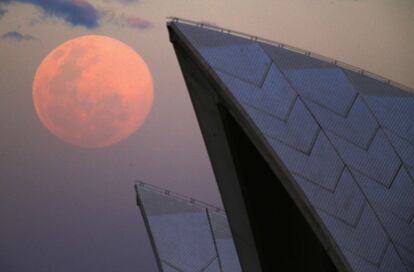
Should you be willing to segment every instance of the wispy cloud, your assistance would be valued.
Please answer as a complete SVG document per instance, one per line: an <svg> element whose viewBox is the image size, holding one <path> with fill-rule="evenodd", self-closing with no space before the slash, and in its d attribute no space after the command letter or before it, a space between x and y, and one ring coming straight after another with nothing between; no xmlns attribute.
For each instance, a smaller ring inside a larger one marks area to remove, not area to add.
<svg viewBox="0 0 414 272"><path fill-rule="evenodd" d="M67 22L75 26L83 26L89 28L93 28L98 26L99 17L99 13L97 9L91 4L85 0L0 0L2 2L7 4L12 2L27 3L32 4L40 8L45 14L62 18Z"/></svg>
<svg viewBox="0 0 414 272"><path fill-rule="evenodd" d="M120 14L116 13L113 9L103 9L102 8L101 13L102 20L108 23L116 25L120 27L124 27L135 28L143 30L152 28L154 26L151 22L140 17L134 16L128 16L124 14Z"/></svg>
<svg viewBox="0 0 414 272"><path fill-rule="evenodd" d="M20 32L15 31L12 31L5 33L0 36L2 40L3 39L6 39L19 41L30 40L34 40L35 38L34 36L21 34Z"/></svg>
<svg viewBox="0 0 414 272"><path fill-rule="evenodd" d="M103 0L106 2L118 2L122 4L130 4L139 2L139 0Z"/></svg>
<svg viewBox="0 0 414 272"><path fill-rule="evenodd" d="M127 26L132 28L147 29L152 27L152 24L148 21L138 17L126 17L125 20L125 22Z"/></svg>
<svg viewBox="0 0 414 272"><path fill-rule="evenodd" d="M139 17L133 16L128 16L118 13L112 9L108 9L96 8L86 0L0 0L0 3L10 4L14 2L31 4L36 6L42 10L47 15L61 18L67 22L74 26L82 26L88 28L93 28L98 27L101 22L111 23L121 27L126 27L140 29L148 29L152 27L152 23ZM129 4L140 1L138 0L104 0L107 1L116 1L125 4ZM0 9L0 17L8 11Z"/></svg>
<svg viewBox="0 0 414 272"><path fill-rule="evenodd" d="M0 8L0 20L7 12L7 10Z"/></svg>

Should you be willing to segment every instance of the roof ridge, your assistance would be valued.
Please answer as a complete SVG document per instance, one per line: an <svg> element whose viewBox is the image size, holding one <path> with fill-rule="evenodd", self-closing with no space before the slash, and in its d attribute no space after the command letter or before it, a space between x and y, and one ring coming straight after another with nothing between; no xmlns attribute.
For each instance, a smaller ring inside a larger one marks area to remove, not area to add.
<svg viewBox="0 0 414 272"><path fill-rule="evenodd" d="M307 50L276 41L237 31L221 27L205 22L199 22L172 16L167 17L168 22L177 22L195 26L215 31L223 32L244 38L248 38L254 41L257 41L274 46L286 49L290 51L312 57L335 65L366 76L370 78L374 79L386 84L400 89L410 93L414 94L414 88L409 87L401 83L389 79L372 72L366 70L344 62Z"/></svg>

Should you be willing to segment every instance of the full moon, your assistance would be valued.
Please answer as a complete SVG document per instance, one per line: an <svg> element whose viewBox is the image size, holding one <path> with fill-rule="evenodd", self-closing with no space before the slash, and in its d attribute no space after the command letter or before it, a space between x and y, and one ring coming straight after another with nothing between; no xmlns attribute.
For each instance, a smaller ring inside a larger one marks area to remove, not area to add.
<svg viewBox="0 0 414 272"><path fill-rule="evenodd" d="M49 131L65 142L78 146L88 148L108 147L125 139L135 131L142 126L152 106L153 100L153 84L151 74L144 60L132 48L117 40L105 36L87 35L67 41L54 49L46 56L37 69L33 83L33 101L36 113L43 124Z"/></svg>

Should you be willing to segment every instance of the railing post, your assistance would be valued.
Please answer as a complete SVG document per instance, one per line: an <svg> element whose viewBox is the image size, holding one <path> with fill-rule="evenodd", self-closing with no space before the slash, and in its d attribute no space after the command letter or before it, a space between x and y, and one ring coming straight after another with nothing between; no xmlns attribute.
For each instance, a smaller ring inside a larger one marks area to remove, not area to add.
<svg viewBox="0 0 414 272"><path fill-rule="evenodd" d="M207 218L213 241L215 250L217 255L218 264L220 269L220 272L224 272L221 261L220 256L217 245L216 240L216 239L210 217L209 211L206 207L205 210Z"/></svg>

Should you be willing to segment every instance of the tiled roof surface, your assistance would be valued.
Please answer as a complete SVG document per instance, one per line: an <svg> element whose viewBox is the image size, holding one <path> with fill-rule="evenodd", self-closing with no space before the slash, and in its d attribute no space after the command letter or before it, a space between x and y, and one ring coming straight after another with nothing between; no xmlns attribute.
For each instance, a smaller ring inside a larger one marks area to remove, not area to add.
<svg viewBox="0 0 414 272"><path fill-rule="evenodd" d="M179 22L173 22L199 56L211 69L242 109L244 116L255 124L257 131L262 134L273 152L288 170L299 187L303 191L315 212L324 224L354 271L414 271L414 94L369 77L320 60L279 47L217 31Z"/></svg>
<svg viewBox="0 0 414 272"><path fill-rule="evenodd" d="M160 271L189 272L241 272L241 270L233 240L224 211L200 202L151 185L140 182L135 186L139 203L146 226L152 240L154 248Z"/></svg>

